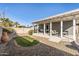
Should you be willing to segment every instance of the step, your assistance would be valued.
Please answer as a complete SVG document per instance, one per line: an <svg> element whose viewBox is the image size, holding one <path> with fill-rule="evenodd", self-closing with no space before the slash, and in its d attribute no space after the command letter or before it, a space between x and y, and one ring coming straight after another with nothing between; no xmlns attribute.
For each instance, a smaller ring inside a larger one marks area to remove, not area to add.
<svg viewBox="0 0 79 59"><path fill-rule="evenodd" d="M50 41L58 43L62 40L61 39L60 37L53 36L49 38L49 42Z"/></svg>

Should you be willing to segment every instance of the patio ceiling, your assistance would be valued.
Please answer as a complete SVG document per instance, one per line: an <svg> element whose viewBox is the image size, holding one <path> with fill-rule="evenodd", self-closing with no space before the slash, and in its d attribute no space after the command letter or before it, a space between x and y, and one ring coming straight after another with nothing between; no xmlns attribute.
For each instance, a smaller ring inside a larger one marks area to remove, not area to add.
<svg viewBox="0 0 79 59"><path fill-rule="evenodd" d="M58 22L62 20L64 21L68 21L72 20L75 15L76 20L78 20L79 18L79 9L78 9L76 10L75 10L68 12L60 14L53 16L48 17L40 20L38 21L33 22L33 24L40 24L52 22Z"/></svg>

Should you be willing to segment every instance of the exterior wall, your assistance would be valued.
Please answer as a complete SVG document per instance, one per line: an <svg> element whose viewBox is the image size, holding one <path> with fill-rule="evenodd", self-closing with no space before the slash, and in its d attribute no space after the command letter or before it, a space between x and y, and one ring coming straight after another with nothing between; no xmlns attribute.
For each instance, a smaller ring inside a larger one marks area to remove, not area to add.
<svg viewBox="0 0 79 59"><path fill-rule="evenodd" d="M48 33L50 28L50 24L48 23L46 23L45 26L45 32ZM39 32L44 33L44 24L40 24L39 27Z"/></svg>
<svg viewBox="0 0 79 59"><path fill-rule="evenodd" d="M73 21L63 21L63 32L67 31L69 33L66 35L73 35L73 31L72 33L73 29ZM52 25L52 30L56 30L60 36L60 30L61 26L60 28L60 22L53 22ZM43 33L44 27L43 29L43 24L41 25L39 25L39 29L42 29L41 33ZM49 24L48 23L48 25L49 25ZM47 29L46 28L46 30L47 30ZM40 31L39 30L39 32L40 32Z"/></svg>
<svg viewBox="0 0 79 59"><path fill-rule="evenodd" d="M33 28L13 28L17 34L18 35L27 35L29 30L33 30Z"/></svg>
<svg viewBox="0 0 79 59"><path fill-rule="evenodd" d="M60 33L60 22L54 22L56 23L52 23L52 30L56 30L58 33L59 35Z"/></svg>
<svg viewBox="0 0 79 59"><path fill-rule="evenodd" d="M44 25L43 24L39 24L39 32L43 33L44 31Z"/></svg>
<svg viewBox="0 0 79 59"><path fill-rule="evenodd" d="M73 20L69 21L63 21L63 33L64 33L68 32L67 33L66 35L65 33L62 39L65 39L62 41L72 42L73 40ZM48 33L44 34L39 32L40 33L36 33L33 35L37 36L47 38L51 39L53 42L53 39L52 38L56 39L58 39L54 41L56 41L60 39L62 38L60 38L60 34L61 30L60 32L61 28L61 25L60 27L61 23L59 22L52 22L52 30L57 30L55 31L59 33L55 36L53 34L52 37L51 37L50 37ZM48 24L49 26L50 29L50 24ZM40 26L39 30L41 28ZM42 26L43 26L43 25L42 24ZM43 27L42 28L43 30ZM46 30L47 30L47 29L46 28ZM47 35L46 36L46 34L47 34ZM57 38L57 36L58 36L58 37Z"/></svg>
<svg viewBox="0 0 79 59"><path fill-rule="evenodd" d="M68 31L68 35L73 35L73 21L64 21L63 26L63 31Z"/></svg>
<svg viewBox="0 0 79 59"><path fill-rule="evenodd" d="M76 20L76 23L79 24L79 20Z"/></svg>
<svg viewBox="0 0 79 59"><path fill-rule="evenodd" d="M76 28L77 36L79 36L79 20L77 20L76 23Z"/></svg>

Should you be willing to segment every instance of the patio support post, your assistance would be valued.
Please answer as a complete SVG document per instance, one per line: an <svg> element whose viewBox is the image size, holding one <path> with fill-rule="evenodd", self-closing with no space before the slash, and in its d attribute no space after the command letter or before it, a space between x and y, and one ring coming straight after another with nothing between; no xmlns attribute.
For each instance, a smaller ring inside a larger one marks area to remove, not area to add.
<svg viewBox="0 0 79 59"><path fill-rule="evenodd" d="M63 23L62 19L60 23L61 27L60 26L61 30L60 32L62 33L60 34L62 39L63 35Z"/></svg>
<svg viewBox="0 0 79 59"><path fill-rule="evenodd" d="M39 25L37 25L37 34L39 31Z"/></svg>
<svg viewBox="0 0 79 59"><path fill-rule="evenodd" d="M44 34L47 32L45 31L46 29L45 30L46 24L44 22Z"/></svg>
<svg viewBox="0 0 79 59"><path fill-rule="evenodd" d="M76 39L76 20L77 19L73 18L73 36L74 42Z"/></svg>
<svg viewBox="0 0 79 59"><path fill-rule="evenodd" d="M33 34L35 30L34 29L34 23L33 26Z"/></svg>
<svg viewBox="0 0 79 59"><path fill-rule="evenodd" d="M52 22L50 22L50 36L52 36Z"/></svg>
<svg viewBox="0 0 79 59"><path fill-rule="evenodd" d="M33 23L33 33L35 33L35 25Z"/></svg>

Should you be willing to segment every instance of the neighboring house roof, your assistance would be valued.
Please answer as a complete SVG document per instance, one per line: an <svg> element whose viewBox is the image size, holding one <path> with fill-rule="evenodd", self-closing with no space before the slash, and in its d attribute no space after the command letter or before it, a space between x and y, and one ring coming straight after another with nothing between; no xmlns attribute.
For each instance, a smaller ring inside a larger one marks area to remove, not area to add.
<svg viewBox="0 0 79 59"><path fill-rule="evenodd" d="M64 18L62 17L71 18L75 15L77 15L78 18L79 16L79 9L77 9L63 13L51 16L47 17L48 18L41 19L37 21L32 22L33 24L38 23L39 23L43 22L41 23L45 22L49 22L50 20L54 22L55 21L59 21L59 17L60 18ZM65 20L67 20L66 18ZM60 20L61 20L62 19L60 19Z"/></svg>

